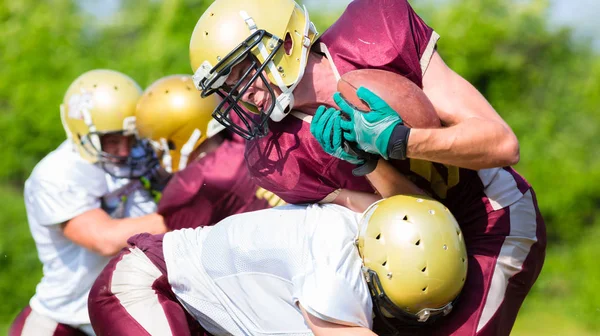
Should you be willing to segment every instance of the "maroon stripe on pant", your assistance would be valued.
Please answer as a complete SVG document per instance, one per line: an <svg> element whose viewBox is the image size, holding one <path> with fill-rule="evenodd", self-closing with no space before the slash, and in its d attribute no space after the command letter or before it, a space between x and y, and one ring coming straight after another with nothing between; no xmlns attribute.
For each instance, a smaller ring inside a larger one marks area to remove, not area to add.
<svg viewBox="0 0 600 336"><path fill-rule="evenodd" d="M126 247L120 254L113 258L101 273L91 289L88 304L88 308L92 325L98 336L107 335L150 335L127 311L116 296L111 292L112 276L120 260L131 251ZM203 335L204 331L196 320L189 315L177 300L171 289L166 272L166 266L162 249L162 240L164 235L152 235L146 233L133 236L128 241L131 248L139 248L163 274L153 282L152 287L160 303L173 335Z"/></svg>
<svg viewBox="0 0 600 336"><path fill-rule="evenodd" d="M545 223L538 207L536 196L532 188L531 191L536 213L536 234L537 242L533 244L523 264L521 271L510 278L508 284L504 299L497 311L488 324L477 333L478 336L486 336L509 335L516 320L518 312L527 295L533 286L541 271L545 260L546 242L546 230Z"/></svg>
<svg viewBox="0 0 600 336"><path fill-rule="evenodd" d="M30 317L32 313L32 309L28 306L23 309L15 319L10 327L8 332L8 336L21 336L28 317ZM55 336L87 336L84 332L71 326L65 324L57 323L57 326L52 335Z"/></svg>
<svg viewBox="0 0 600 336"><path fill-rule="evenodd" d="M154 265L161 271L162 275L153 283L152 287L157 295L160 303L166 313L167 312L166 316L172 331L177 335L185 333L181 328L187 326L188 328L186 332L192 335L204 335L204 330L200 325L181 305L174 294L168 281L167 271L163 251L163 242L164 234L155 235L151 235L147 233L143 233L134 236L127 240L131 247L136 247L144 252Z"/></svg>
<svg viewBox="0 0 600 336"><path fill-rule="evenodd" d="M30 314L32 310L31 310L30 306L26 306L17 316L10 327L8 332L8 336L19 336L23 333L22 332L25 322L27 318Z"/></svg>
<svg viewBox="0 0 600 336"><path fill-rule="evenodd" d="M118 298L111 292L112 276L117 264L121 261L124 256L130 253L129 248L124 248L120 253L111 260L99 275L91 289L88 299L88 309L90 320L95 332L98 336L119 335L150 335L126 310L121 304Z"/></svg>
<svg viewBox="0 0 600 336"><path fill-rule="evenodd" d="M87 334L82 331L71 326L59 323L53 335L54 336L88 336Z"/></svg>
<svg viewBox="0 0 600 336"><path fill-rule="evenodd" d="M510 167L503 167L504 170L510 173L513 177L517 185L517 187L522 194L525 194L531 187L531 186L514 168Z"/></svg>

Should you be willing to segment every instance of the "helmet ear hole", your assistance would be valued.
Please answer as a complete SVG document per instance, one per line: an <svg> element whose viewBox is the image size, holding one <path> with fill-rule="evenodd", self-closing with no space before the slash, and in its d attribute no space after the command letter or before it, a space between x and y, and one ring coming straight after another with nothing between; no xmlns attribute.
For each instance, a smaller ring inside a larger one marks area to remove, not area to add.
<svg viewBox="0 0 600 336"><path fill-rule="evenodd" d="M289 32L287 32L284 41L284 45L283 45L286 55L291 55L293 48L293 41Z"/></svg>

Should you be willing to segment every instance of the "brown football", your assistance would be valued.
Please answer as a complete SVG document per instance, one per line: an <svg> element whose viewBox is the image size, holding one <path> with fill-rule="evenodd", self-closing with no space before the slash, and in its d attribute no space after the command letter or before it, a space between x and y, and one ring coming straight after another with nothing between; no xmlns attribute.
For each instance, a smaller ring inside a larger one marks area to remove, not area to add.
<svg viewBox="0 0 600 336"><path fill-rule="evenodd" d="M417 128L436 128L441 126L441 122L432 104L422 90L415 84L404 76L391 72L383 70L371 69L362 69L348 72L341 77L337 84L337 89L343 98L360 110L365 112L370 110L367 104L356 96L356 90L361 86L366 87L385 101L393 109L400 114L406 126Z"/></svg>

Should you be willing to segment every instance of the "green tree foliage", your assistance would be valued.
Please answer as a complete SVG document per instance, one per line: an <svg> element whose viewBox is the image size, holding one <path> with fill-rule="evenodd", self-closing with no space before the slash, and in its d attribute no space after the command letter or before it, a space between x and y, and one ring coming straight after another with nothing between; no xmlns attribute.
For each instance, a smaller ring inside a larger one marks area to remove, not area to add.
<svg viewBox="0 0 600 336"><path fill-rule="evenodd" d="M548 227L549 249L546 265L532 294L525 303L514 334L552 333L557 334L596 334L600 329L598 311L600 276L594 258L600 230L598 203L600 199L600 141L595 133L600 121L600 59L585 41L574 39L570 31L549 26L547 18L548 0L413 0L416 10L442 37L437 48L446 62L480 90L517 133L521 144L521 163L516 167L533 184ZM28 230L21 193L23 182L37 161L65 139L58 113L62 98L69 84L80 74L93 68L110 68L129 74L144 87L161 76L177 73L190 73L188 54L189 37L196 21L210 1L190 0L153 0L121 1L119 10L114 13L89 13L79 5L93 0L0 1L0 131L1 137L0 156L0 296L7 298L0 307L0 335L32 295L41 272L34 245ZM319 11L320 1L305 1L319 30L324 31L342 10L328 5L328 11Z"/></svg>
<svg viewBox="0 0 600 336"><path fill-rule="evenodd" d="M69 84L83 72L96 68L109 68L124 72L144 86L163 76L175 73L190 73L188 49L190 35L198 18L207 6L208 1L177 0L154 1L150 0L123 1L120 10L114 15L96 17L84 11L71 0L36 1L32 0L0 2L0 61L2 65L0 77L0 130L2 137L2 160L0 164L0 181L21 185L35 164L50 150L57 146L65 137L60 123L59 106Z"/></svg>

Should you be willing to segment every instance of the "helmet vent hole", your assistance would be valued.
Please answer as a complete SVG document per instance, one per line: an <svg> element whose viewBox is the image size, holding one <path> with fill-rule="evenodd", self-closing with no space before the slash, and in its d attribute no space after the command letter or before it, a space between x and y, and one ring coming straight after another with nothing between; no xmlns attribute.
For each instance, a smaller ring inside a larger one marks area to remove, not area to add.
<svg viewBox="0 0 600 336"><path fill-rule="evenodd" d="M465 278L462 278L462 282L466 281L465 280Z"/></svg>
<svg viewBox="0 0 600 336"><path fill-rule="evenodd" d="M375 239L378 240L381 238L381 233L377 235Z"/></svg>
<svg viewBox="0 0 600 336"><path fill-rule="evenodd" d="M93 88L97 88L97 84L93 84Z"/></svg>
<svg viewBox="0 0 600 336"><path fill-rule="evenodd" d="M463 258L465 257L461 258L461 260L464 264L465 261L465 258Z"/></svg>
<svg viewBox="0 0 600 336"><path fill-rule="evenodd" d="M424 267L421 271L424 273L425 272L426 272L427 267Z"/></svg>
<svg viewBox="0 0 600 336"><path fill-rule="evenodd" d="M426 291L428 287L425 287L421 290L424 292L426 292Z"/></svg>
<svg viewBox="0 0 600 336"><path fill-rule="evenodd" d="M118 91L118 86L114 86L114 90L117 91Z"/></svg>
<svg viewBox="0 0 600 336"><path fill-rule="evenodd" d="M421 245L420 244L420 239L416 241L415 244L417 246Z"/></svg>
<svg viewBox="0 0 600 336"><path fill-rule="evenodd" d="M206 31L204 32L205 36L208 36L210 34Z"/></svg>
<svg viewBox="0 0 600 336"><path fill-rule="evenodd" d="M165 90L165 94L168 94L169 92L169 90Z"/></svg>
<svg viewBox="0 0 600 336"><path fill-rule="evenodd" d="M289 32L287 32L284 41L284 45L283 45L286 55L291 55L293 47L293 41Z"/></svg>
<svg viewBox="0 0 600 336"><path fill-rule="evenodd" d="M191 88L188 86L186 86L186 89L189 91L191 91Z"/></svg>
<svg viewBox="0 0 600 336"><path fill-rule="evenodd" d="M408 221L408 217L406 214L403 218L404 221Z"/></svg>
<svg viewBox="0 0 600 336"><path fill-rule="evenodd" d="M385 267L387 263L387 260L383 262L382 265L383 266Z"/></svg>
<svg viewBox="0 0 600 336"><path fill-rule="evenodd" d="M170 140L167 143L170 151L171 150L175 150L177 149L174 142Z"/></svg>

